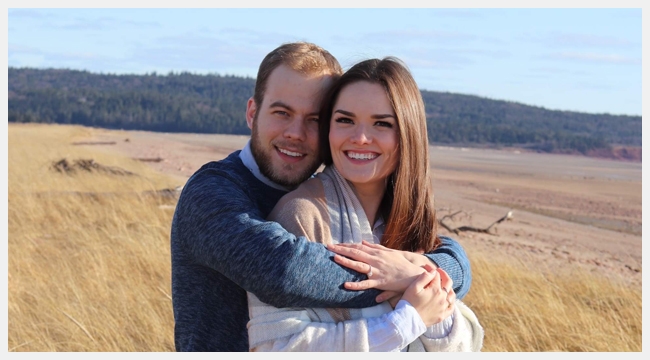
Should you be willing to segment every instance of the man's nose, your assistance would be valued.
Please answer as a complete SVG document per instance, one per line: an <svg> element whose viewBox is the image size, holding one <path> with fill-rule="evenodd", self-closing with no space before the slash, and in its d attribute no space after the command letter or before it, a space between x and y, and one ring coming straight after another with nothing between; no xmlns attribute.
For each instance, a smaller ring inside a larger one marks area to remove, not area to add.
<svg viewBox="0 0 650 360"><path fill-rule="evenodd" d="M284 137L294 140L304 141L306 137L306 127L305 123L301 117L295 117L288 125L285 129L284 133Z"/></svg>

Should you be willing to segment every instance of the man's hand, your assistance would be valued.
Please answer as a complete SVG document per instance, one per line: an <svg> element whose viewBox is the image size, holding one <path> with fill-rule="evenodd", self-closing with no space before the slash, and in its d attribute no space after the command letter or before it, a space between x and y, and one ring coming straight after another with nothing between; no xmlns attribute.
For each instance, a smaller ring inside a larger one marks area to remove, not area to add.
<svg viewBox="0 0 650 360"><path fill-rule="evenodd" d="M383 301L393 297L398 293L403 293L410 284L421 274L425 271L420 265L415 264L410 260L421 261L416 257L422 256L430 266L435 266L425 256L413 254L413 259L407 259L404 254L409 252L390 249L383 246L364 241L362 244L328 244L327 249L337 254L334 257L335 262L343 266L362 273L372 272L368 279L358 282L347 282L343 285L349 290L363 290L375 288L393 293L381 294L376 299Z"/></svg>

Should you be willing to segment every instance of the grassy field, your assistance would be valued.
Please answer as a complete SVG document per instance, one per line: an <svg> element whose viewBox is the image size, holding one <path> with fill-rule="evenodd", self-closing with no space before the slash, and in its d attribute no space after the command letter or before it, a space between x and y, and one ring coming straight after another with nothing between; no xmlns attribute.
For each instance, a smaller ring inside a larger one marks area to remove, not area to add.
<svg viewBox="0 0 650 360"><path fill-rule="evenodd" d="M69 126L19 125L10 124L8 132L8 350L19 352L160 352L173 351L173 320L170 293L170 261L169 236L174 200L153 194L155 190L176 187L178 182L153 171L144 164L131 159L94 150L91 146L74 146L72 142L89 139L93 129ZM577 271L567 275L545 275L527 268L525 258L509 263L498 263L479 252L470 249L474 282L465 302L476 312L486 332L483 352L538 351L642 351L642 308L641 289L628 287ZM77 161L93 159L92 165ZM52 165L59 162L58 172ZM60 165L64 158L68 167Z"/></svg>

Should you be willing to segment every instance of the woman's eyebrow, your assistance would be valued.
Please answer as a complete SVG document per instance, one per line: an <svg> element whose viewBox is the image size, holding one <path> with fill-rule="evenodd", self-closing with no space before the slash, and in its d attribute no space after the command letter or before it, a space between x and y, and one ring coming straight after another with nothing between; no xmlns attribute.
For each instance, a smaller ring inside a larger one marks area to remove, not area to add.
<svg viewBox="0 0 650 360"><path fill-rule="evenodd" d="M354 113L347 111L339 109L338 109L333 112L335 113L340 113L347 116L354 117L355 115Z"/></svg>
<svg viewBox="0 0 650 360"><path fill-rule="evenodd" d="M378 119L395 118L395 116L391 114L375 114L370 117L373 119ZM335 113L340 113L347 116L351 117L355 117L355 114L346 110L338 109L333 112Z"/></svg>

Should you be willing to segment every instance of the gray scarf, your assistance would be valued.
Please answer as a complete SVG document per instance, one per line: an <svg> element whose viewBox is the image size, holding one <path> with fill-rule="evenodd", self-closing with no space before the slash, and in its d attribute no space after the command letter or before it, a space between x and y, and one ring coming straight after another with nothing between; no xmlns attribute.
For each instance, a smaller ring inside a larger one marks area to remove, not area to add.
<svg viewBox="0 0 650 360"><path fill-rule="evenodd" d="M327 202L330 219L330 232L334 243L359 243L363 240L371 242L375 241L373 235L372 227L358 198L354 190L349 182L343 178L334 165L329 165L318 176L322 181Z"/></svg>

